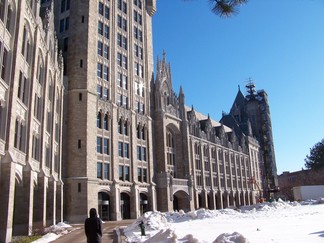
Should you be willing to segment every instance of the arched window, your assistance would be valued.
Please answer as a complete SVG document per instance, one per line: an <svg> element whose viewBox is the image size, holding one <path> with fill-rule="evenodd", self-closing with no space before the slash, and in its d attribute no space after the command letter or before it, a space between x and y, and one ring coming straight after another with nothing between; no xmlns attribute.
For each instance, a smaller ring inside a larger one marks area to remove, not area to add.
<svg viewBox="0 0 324 243"><path fill-rule="evenodd" d="M108 114L105 114L104 119L104 121L103 128L108 131L109 129L109 119Z"/></svg>
<svg viewBox="0 0 324 243"><path fill-rule="evenodd" d="M175 148L174 137L173 133L169 130L168 130L166 135L167 139L167 164L170 165L175 165Z"/></svg>
<svg viewBox="0 0 324 243"><path fill-rule="evenodd" d="M32 47L31 36L29 31L28 30L27 26L25 24L24 28L23 33L22 47L21 52L27 62L28 63L29 63L31 59Z"/></svg>
<svg viewBox="0 0 324 243"><path fill-rule="evenodd" d="M100 128L101 130L102 126L102 116L101 112L98 112L97 117L97 128Z"/></svg>

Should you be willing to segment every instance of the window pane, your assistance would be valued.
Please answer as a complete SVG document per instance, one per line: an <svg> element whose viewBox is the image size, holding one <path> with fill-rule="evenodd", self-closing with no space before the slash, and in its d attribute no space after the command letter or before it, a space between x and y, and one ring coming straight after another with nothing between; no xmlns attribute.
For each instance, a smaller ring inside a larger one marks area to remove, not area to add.
<svg viewBox="0 0 324 243"><path fill-rule="evenodd" d="M102 178L102 163L98 162L97 165L97 178Z"/></svg>

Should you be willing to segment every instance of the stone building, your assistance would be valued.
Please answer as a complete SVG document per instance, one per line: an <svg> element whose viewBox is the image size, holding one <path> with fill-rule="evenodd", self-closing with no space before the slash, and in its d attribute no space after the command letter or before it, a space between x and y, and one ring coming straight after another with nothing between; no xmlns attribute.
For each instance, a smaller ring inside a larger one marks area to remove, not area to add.
<svg viewBox="0 0 324 243"><path fill-rule="evenodd" d="M262 193L257 186L261 181L259 167L259 142L251 136L243 133L239 126L231 128L212 119L185 105L185 96L181 86L179 95L175 94L172 85L170 66L166 61L165 52L161 61L157 59L156 80L151 84L152 96L152 115L154 127L153 131L155 172L154 176L157 190L157 208L161 211L169 211L182 209L186 211L202 208L217 209L255 204Z"/></svg>
<svg viewBox="0 0 324 243"><path fill-rule="evenodd" d="M152 17L155 11L155 0L105 0L93 1L87 0L75 1L64 0L55 2L56 27L60 47L63 51L65 68L64 133L63 171L65 194L65 217L70 222L83 222L92 207L98 208L100 216L103 220L118 220L139 217L144 211L156 209L155 185L153 181L153 163L152 120L150 116L150 81L153 75L152 24Z"/></svg>
<svg viewBox="0 0 324 243"><path fill-rule="evenodd" d="M276 163L271 121L270 111L267 93L263 90L255 91L255 85L250 81L246 86L248 94L245 97L239 89L236 97L229 114L221 119L225 121L228 117L232 117L237 124L241 127L246 134L256 137L260 145L261 162L262 186L265 197L269 199L275 193L278 191L278 180ZM233 122L229 122L229 124L233 124Z"/></svg>
<svg viewBox="0 0 324 243"><path fill-rule="evenodd" d="M40 8L40 2L35 0L26 1L10 0L0 0L0 219L0 242L11 242L12 235L29 234L34 230L43 228L47 225L52 225L62 220L63 214L62 206L63 202L63 190L61 176L62 138L63 74L63 58L59 57L54 29L54 13Z"/></svg>

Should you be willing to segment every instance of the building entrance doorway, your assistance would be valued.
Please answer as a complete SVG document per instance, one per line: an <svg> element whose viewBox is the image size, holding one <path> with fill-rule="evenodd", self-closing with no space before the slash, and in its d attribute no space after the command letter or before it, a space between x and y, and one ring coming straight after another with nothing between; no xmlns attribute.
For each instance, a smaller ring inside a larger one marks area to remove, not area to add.
<svg viewBox="0 0 324 243"><path fill-rule="evenodd" d="M106 220L106 221L110 220L110 199L108 194L104 192L99 192L98 195L98 210L99 216L102 220Z"/></svg>
<svg viewBox="0 0 324 243"><path fill-rule="evenodd" d="M130 198L128 194L126 193L121 193L120 206L121 215L122 219L130 219Z"/></svg>

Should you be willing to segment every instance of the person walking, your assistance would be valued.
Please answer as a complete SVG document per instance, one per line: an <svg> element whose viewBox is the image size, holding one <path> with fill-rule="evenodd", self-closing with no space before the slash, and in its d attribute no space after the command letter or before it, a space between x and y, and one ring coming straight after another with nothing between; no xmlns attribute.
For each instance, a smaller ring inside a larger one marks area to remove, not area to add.
<svg viewBox="0 0 324 243"><path fill-rule="evenodd" d="M102 233L102 224L101 220L97 217L97 212L95 208L91 208L89 212L90 216L90 217L85 220L85 227L84 225L85 232L87 239L87 243L101 243Z"/></svg>

